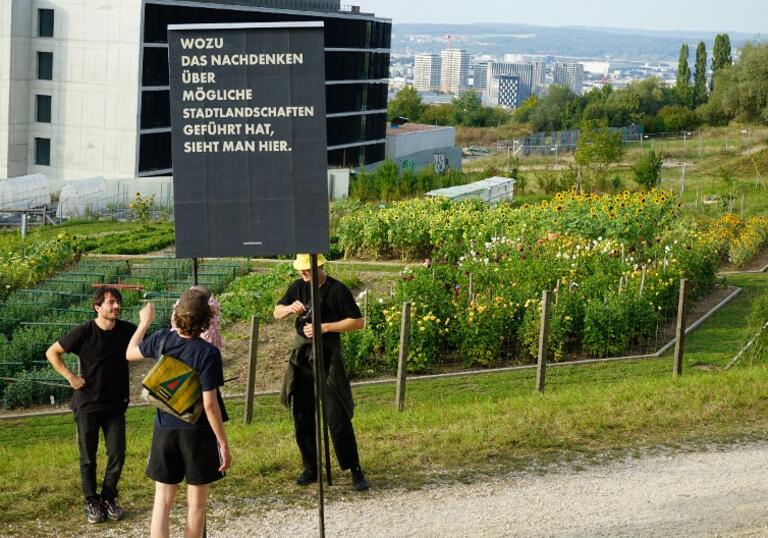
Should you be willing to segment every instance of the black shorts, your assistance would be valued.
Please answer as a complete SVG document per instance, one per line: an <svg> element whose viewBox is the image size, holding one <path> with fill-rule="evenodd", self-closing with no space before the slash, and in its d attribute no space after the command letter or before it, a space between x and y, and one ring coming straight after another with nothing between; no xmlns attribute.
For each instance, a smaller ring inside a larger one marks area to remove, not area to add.
<svg viewBox="0 0 768 538"><path fill-rule="evenodd" d="M218 480L224 477L224 473L218 470L221 465L216 437L211 430L160 429L156 427L153 433L151 449L146 472L147 476L155 481L166 484L180 484L185 478L188 485L204 485Z"/></svg>

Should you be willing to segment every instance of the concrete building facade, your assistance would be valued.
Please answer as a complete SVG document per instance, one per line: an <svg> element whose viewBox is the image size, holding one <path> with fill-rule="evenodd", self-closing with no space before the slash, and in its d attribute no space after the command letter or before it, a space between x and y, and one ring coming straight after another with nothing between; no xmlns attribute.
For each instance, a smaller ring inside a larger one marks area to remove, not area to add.
<svg viewBox="0 0 768 538"><path fill-rule="evenodd" d="M498 86L499 82L493 82L493 78L501 76L513 76L517 78L517 102L516 107L530 97L533 87L533 68L531 63L525 62L495 62L490 64L488 72L488 88L490 89L492 85Z"/></svg>
<svg viewBox="0 0 768 538"><path fill-rule="evenodd" d="M460 49L451 48L441 51L442 66L441 77L441 91L456 95L466 91L469 87L468 81L469 75L470 56L468 52Z"/></svg>
<svg viewBox="0 0 768 538"><path fill-rule="evenodd" d="M472 66L473 76L473 88L480 96L487 90L489 62L477 62Z"/></svg>
<svg viewBox="0 0 768 538"><path fill-rule="evenodd" d="M496 75L491 78L488 90L488 103L492 106L499 106L514 109L520 106L521 102L520 97L520 81L518 77L514 75Z"/></svg>
<svg viewBox="0 0 768 538"><path fill-rule="evenodd" d="M96 176L111 178L166 176L172 174L168 69L167 24L321 20L325 23L328 161L330 166L355 166L385 159L387 91L392 22L354 8L342 8L339 0L1 0L0 5L0 178L42 173L54 182Z"/></svg>
<svg viewBox="0 0 768 538"><path fill-rule="evenodd" d="M415 55L414 62L414 69L413 73L414 87L417 91L423 91L428 92L439 91L441 86L441 68L442 62L439 55L431 53L420 53Z"/></svg>
<svg viewBox="0 0 768 538"><path fill-rule="evenodd" d="M557 62L554 64L553 79L553 84L567 87L577 95L582 95L583 91L584 66L579 63Z"/></svg>

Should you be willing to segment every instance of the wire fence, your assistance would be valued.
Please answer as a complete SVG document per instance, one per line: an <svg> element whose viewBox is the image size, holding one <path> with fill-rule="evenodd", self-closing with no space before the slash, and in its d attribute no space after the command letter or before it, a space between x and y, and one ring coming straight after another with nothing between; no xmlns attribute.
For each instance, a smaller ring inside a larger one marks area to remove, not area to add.
<svg viewBox="0 0 768 538"><path fill-rule="evenodd" d="M623 309L607 300L602 304L593 305L597 315L587 316L567 330L563 330L563 322L573 310L560 310L556 292L546 292L540 304L528 305L534 316L533 331L537 336L534 342L520 338L521 326L491 334L489 341L498 340L494 355L485 355L494 368L429 376L434 377L500 372L515 372L515 379L521 390L555 390L569 386L617 383L632 379L649 379L684 374L685 336L735 296L738 290L717 286L710 279L690 280L684 279L665 288L663 292L654 288L634 290L637 295ZM400 360L412 365L413 337L421 332L418 313L413 324L409 314L407 327L400 327ZM443 369L453 361L458 370L460 366L462 347L477 345L475 341L465 344L447 341L440 346ZM603 352L596 355L584 351L591 346ZM630 287L622 282L623 292L630 293ZM421 352L417 336L415 348L417 354ZM589 341L595 338L603 338L602 342ZM403 360L403 345L407 349ZM403 312L411 309L405 304Z"/></svg>

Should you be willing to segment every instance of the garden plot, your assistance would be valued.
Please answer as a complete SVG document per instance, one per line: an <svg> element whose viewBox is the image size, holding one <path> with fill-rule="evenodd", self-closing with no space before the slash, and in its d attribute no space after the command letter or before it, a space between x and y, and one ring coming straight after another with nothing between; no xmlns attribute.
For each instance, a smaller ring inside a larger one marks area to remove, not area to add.
<svg viewBox="0 0 768 538"><path fill-rule="evenodd" d="M15 290L0 306L0 371L0 393L6 408L49 402L52 395L56 401L70 398L71 392L59 375L48 366L44 354L47 347L75 325L93 318L91 300L93 285L109 284L136 286L123 290L122 319L137 323L139 311L146 300L152 300L156 307L156 317L150 332L169 326L173 305L180 293L192 284L191 261L165 259L142 261L113 261L84 259L71 269L39 283L36 288ZM247 270L247 262L210 260L202 262L198 272L199 282L210 287L215 293L224 289L230 281ZM76 370L76 356L64 355L71 369Z"/></svg>

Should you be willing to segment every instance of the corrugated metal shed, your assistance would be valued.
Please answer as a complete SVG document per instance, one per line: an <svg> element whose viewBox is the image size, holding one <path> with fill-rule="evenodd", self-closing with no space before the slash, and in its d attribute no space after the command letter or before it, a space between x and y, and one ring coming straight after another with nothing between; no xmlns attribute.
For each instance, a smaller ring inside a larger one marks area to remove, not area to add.
<svg viewBox="0 0 768 538"><path fill-rule="evenodd" d="M481 199L491 204L496 203L502 200L513 200L515 179L510 178L495 176L486 179L468 184L433 190L427 193L427 196L441 196L449 198L454 201L459 201L468 198L476 198Z"/></svg>

